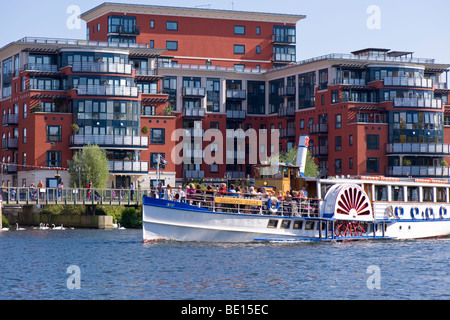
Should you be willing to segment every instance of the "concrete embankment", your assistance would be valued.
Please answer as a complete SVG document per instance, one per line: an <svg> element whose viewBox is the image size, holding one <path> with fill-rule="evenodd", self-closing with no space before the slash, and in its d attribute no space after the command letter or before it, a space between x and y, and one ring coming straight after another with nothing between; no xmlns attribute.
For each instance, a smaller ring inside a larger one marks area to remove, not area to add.
<svg viewBox="0 0 450 320"><path fill-rule="evenodd" d="M53 215L40 213L40 208L36 205L27 205L22 207L11 207L7 206L3 207L2 213L7 219L11 225L15 225L17 223L22 226L38 226L42 223L50 226L53 224L57 226L63 225L68 227L96 229L113 229L113 216L79 215Z"/></svg>

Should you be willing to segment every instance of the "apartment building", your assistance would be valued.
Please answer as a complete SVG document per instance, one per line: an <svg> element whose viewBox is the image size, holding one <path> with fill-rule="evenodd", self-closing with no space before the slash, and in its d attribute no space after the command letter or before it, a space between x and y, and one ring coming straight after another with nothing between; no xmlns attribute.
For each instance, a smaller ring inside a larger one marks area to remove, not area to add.
<svg viewBox="0 0 450 320"><path fill-rule="evenodd" d="M447 76L450 65L438 63L433 59L415 58L413 52L369 48L346 54L331 54L297 62L292 50L296 48L295 26L304 16L216 10L105 3L81 15L87 23L87 41L37 38L25 38L0 49L2 132L2 180L18 186L44 180L50 188L55 184L55 172L44 169L66 168L75 151L87 144L97 144L107 151L112 174L110 186L120 186L139 181L144 188L156 183L156 159L160 153L170 162L161 172L164 183L206 179L244 179L253 175L251 158L257 153L269 155L295 147L301 134L308 134L311 138L310 150L319 166L321 175L383 175L395 177L450 177L445 161L450 162L450 112ZM228 139L228 130L257 130L258 143L246 138L241 145L233 141L232 148L205 138L205 132L211 129ZM207 163L204 158L207 147L222 155L224 162ZM176 129L187 129L192 139L182 140L172 137ZM244 54L235 52L236 46L245 45ZM181 143L184 153L172 154ZM278 53L279 47L289 47L288 51ZM273 143L272 138L278 132L280 139ZM61 179L68 179L67 172L62 171ZM77 124L79 131L72 131L71 125ZM260 143L266 134L266 145Z"/></svg>
<svg viewBox="0 0 450 320"><path fill-rule="evenodd" d="M56 187L60 178L68 185L68 161L72 159L75 152L87 144L96 145L107 151L111 175L108 187L129 187L131 183L146 180L147 185L156 178L155 155L171 150L172 146L164 140L165 130L175 130L175 117L166 115L165 110L168 105L168 95L160 94L163 76L157 75L156 60L163 51L149 48L145 45L92 42L62 39L32 38L28 37L9 44L0 49L1 70L2 78L0 85L1 92L0 109L2 113L2 133L1 169L2 181L12 186L27 186L40 180L46 182L47 187ZM175 182L175 166L169 164L162 176L167 180Z"/></svg>

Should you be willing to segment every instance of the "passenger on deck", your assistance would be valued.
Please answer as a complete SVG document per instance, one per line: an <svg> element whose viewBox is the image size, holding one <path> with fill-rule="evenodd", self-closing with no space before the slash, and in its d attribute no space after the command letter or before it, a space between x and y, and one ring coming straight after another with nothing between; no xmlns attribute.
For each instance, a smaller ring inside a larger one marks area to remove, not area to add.
<svg viewBox="0 0 450 320"><path fill-rule="evenodd" d="M231 183L230 188L228 191L228 196L235 196L236 192L236 189L234 184L232 184Z"/></svg>
<svg viewBox="0 0 450 320"><path fill-rule="evenodd" d="M179 202L185 202L186 198L186 193L183 191L182 186L178 186L177 191L175 194L175 200Z"/></svg>
<svg viewBox="0 0 450 320"><path fill-rule="evenodd" d="M164 199L166 200L173 201L174 199L174 193L171 185L169 184L168 183L166 190L165 189Z"/></svg>
<svg viewBox="0 0 450 320"><path fill-rule="evenodd" d="M227 187L225 183L222 183L219 189L219 193L221 196L225 196L227 192Z"/></svg>

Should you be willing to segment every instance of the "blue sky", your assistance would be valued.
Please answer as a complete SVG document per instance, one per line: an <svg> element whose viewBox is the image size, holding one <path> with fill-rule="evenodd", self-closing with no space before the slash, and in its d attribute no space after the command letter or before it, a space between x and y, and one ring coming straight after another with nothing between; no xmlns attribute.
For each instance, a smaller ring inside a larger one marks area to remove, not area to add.
<svg viewBox="0 0 450 320"><path fill-rule="evenodd" d="M301 14L307 15L307 19L300 21L298 25L298 61L330 53L346 53L368 47L376 47L402 51L415 51L415 57L426 58L435 58L437 62L450 63L450 0L342 0L277 0L180 0L162 1L123 0L119 1L110 0L109 2L135 3L189 7L208 6L213 9L232 9L233 5L235 10ZM65 24L69 16L66 12L69 5L77 5L84 12L104 2L88 0L19 0L15 1L2 1L0 27L0 47L26 36L34 36L85 39L85 23L81 22L81 30L69 30ZM372 20L373 16L366 11L373 4L379 8L379 19ZM367 26L367 20L380 22L379 28L370 30Z"/></svg>

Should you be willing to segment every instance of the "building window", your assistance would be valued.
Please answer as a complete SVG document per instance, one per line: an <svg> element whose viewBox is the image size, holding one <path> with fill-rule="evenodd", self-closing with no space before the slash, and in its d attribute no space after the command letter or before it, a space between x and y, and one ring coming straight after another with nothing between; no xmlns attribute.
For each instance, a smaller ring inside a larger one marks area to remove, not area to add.
<svg viewBox="0 0 450 320"><path fill-rule="evenodd" d="M46 155L47 155L47 162L46 160L47 167L60 167L62 166L61 162L61 151L48 151Z"/></svg>
<svg viewBox="0 0 450 320"><path fill-rule="evenodd" d="M172 21L167 21L166 26L166 30L169 31L177 31L178 29L178 22Z"/></svg>
<svg viewBox="0 0 450 320"><path fill-rule="evenodd" d="M349 158L349 169L353 169L353 158Z"/></svg>
<svg viewBox="0 0 450 320"><path fill-rule="evenodd" d="M161 155L164 159L165 157L165 153L151 153L150 160L150 168L153 169L157 169L158 161L158 156ZM165 166L162 164L160 164L160 169L165 169Z"/></svg>
<svg viewBox="0 0 450 320"><path fill-rule="evenodd" d="M256 47L256 53L259 54L261 53L261 49L259 45L257 46Z"/></svg>
<svg viewBox="0 0 450 320"><path fill-rule="evenodd" d="M234 66L234 70L238 72L244 72L245 68L245 65L243 64L235 64Z"/></svg>
<svg viewBox="0 0 450 320"><path fill-rule="evenodd" d="M367 161L367 173L378 173L379 171L379 159L377 158L368 158Z"/></svg>
<svg viewBox="0 0 450 320"><path fill-rule="evenodd" d="M349 135L349 146L353 146L353 135Z"/></svg>
<svg viewBox="0 0 450 320"><path fill-rule="evenodd" d="M47 126L47 142L60 142L62 141L61 126Z"/></svg>
<svg viewBox="0 0 450 320"><path fill-rule="evenodd" d="M150 40L150 48L152 48L153 50L154 46L154 40Z"/></svg>
<svg viewBox="0 0 450 320"><path fill-rule="evenodd" d="M379 135L367 135L367 149L370 150L378 150L379 148Z"/></svg>
<svg viewBox="0 0 450 320"><path fill-rule="evenodd" d="M342 149L342 140L341 136L336 136L335 139L335 151L341 151Z"/></svg>
<svg viewBox="0 0 450 320"><path fill-rule="evenodd" d="M153 29L155 28L155 21L154 20L150 20L150 28Z"/></svg>
<svg viewBox="0 0 450 320"><path fill-rule="evenodd" d="M23 128L23 142L24 144L27 143L27 129L25 128Z"/></svg>
<svg viewBox="0 0 450 320"><path fill-rule="evenodd" d="M170 51L177 51L178 49L178 41L166 41L166 49Z"/></svg>
<svg viewBox="0 0 450 320"><path fill-rule="evenodd" d="M218 173L219 171L219 165L217 164L211 164L210 167L210 173Z"/></svg>
<svg viewBox="0 0 450 320"><path fill-rule="evenodd" d="M301 119L300 122L300 129L304 129L305 125L304 127L305 122L304 119Z"/></svg>
<svg viewBox="0 0 450 320"><path fill-rule="evenodd" d="M23 119L26 119L27 117L27 105L25 102L23 105Z"/></svg>
<svg viewBox="0 0 450 320"><path fill-rule="evenodd" d="M245 35L245 26L234 26L234 34L239 35Z"/></svg>
<svg viewBox="0 0 450 320"><path fill-rule="evenodd" d="M27 165L27 155L24 151L22 155L23 156L22 163L23 166Z"/></svg>
<svg viewBox="0 0 450 320"><path fill-rule="evenodd" d="M245 45L234 45L234 54L245 54Z"/></svg>
<svg viewBox="0 0 450 320"><path fill-rule="evenodd" d="M337 129L342 128L342 116L341 114L337 114L335 117L335 128Z"/></svg>
<svg viewBox="0 0 450 320"><path fill-rule="evenodd" d="M165 129L151 129L151 144L165 144Z"/></svg>
<svg viewBox="0 0 450 320"><path fill-rule="evenodd" d="M339 90L333 90L332 93L332 99L331 103L339 103Z"/></svg>
<svg viewBox="0 0 450 320"><path fill-rule="evenodd" d="M335 170L336 174L340 174L342 171L342 160L340 159L336 159L335 162Z"/></svg>
<svg viewBox="0 0 450 320"><path fill-rule="evenodd" d="M256 28L256 34L259 35L261 34L261 29L258 25Z"/></svg>
<svg viewBox="0 0 450 320"><path fill-rule="evenodd" d="M100 23L98 23L97 26L97 31L100 31L101 27Z"/></svg>

